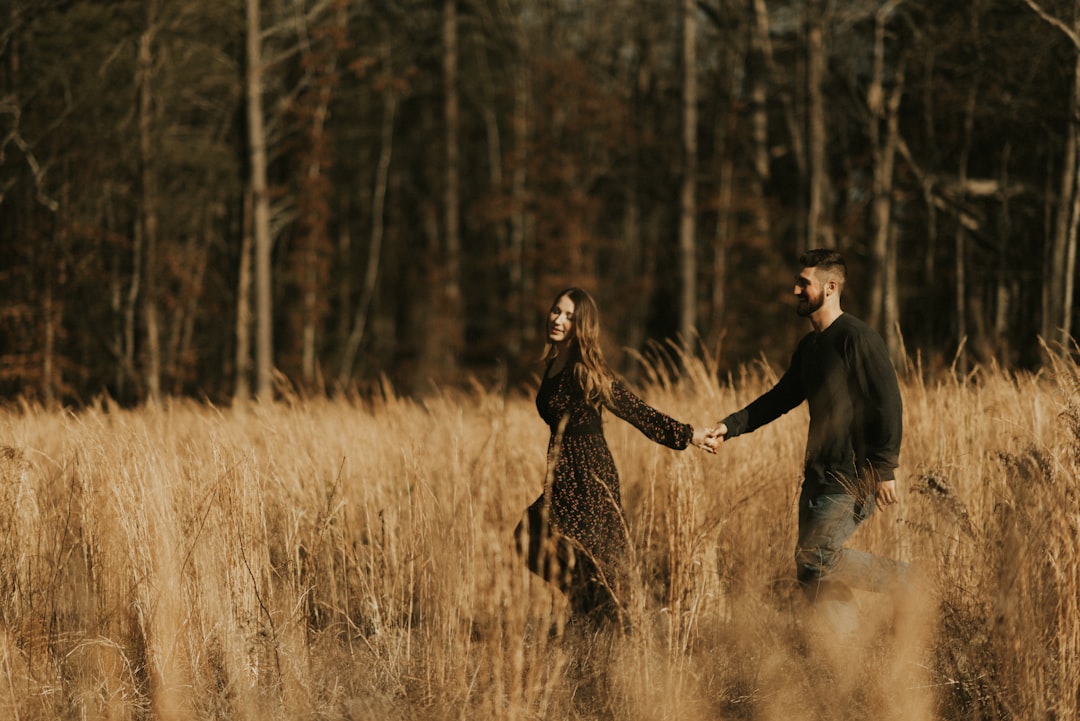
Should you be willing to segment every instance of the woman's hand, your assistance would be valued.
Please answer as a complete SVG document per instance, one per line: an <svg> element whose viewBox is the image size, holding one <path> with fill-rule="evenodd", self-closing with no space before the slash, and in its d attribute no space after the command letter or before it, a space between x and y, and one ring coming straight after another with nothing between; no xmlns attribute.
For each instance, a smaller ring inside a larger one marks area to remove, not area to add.
<svg viewBox="0 0 1080 721"><path fill-rule="evenodd" d="M725 441L728 433L728 427L722 422L717 422L716 426L708 430L707 433L708 438L714 442L714 447Z"/></svg>
<svg viewBox="0 0 1080 721"><path fill-rule="evenodd" d="M721 438L714 433L715 429L694 429L693 433L692 444L697 447L711 454L715 454Z"/></svg>

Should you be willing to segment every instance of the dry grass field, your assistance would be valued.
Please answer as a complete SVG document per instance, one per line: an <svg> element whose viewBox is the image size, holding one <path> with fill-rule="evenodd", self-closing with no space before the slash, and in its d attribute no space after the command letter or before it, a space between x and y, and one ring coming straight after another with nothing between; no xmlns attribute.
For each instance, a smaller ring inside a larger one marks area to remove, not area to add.
<svg viewBox="0 0 1080 721"><path fill-rule="evenodd" d="M1080 706L1080 370L1064 364L1035 378L982 369L968 377L904 382L903 502L861 528L851 544L911 561L923 574L926 592L913 607L872 593L859 597L866 634L842 646L827 644L808 627L792 576L795 506L806 425L804 409L722 447L718 456L660 448L620 421L608 419L607 432L621 475L633 547L632 634L568 624L565 600L526 572L511 551L511 530L542 487L547 433L526 391L505 395L478 387L413 402L386 390L378 400L293 400L228 410L179 401L157 409L124 410L106 404L73 413L14 407L0 415L0 719L288 719L423 720L601 719L624 720L785 719L1077 719ZM768 387L769 371L755 368L719 383L696 361L678 383L656 370L635 387L654 405L691 424L711 423Z"/></svg>

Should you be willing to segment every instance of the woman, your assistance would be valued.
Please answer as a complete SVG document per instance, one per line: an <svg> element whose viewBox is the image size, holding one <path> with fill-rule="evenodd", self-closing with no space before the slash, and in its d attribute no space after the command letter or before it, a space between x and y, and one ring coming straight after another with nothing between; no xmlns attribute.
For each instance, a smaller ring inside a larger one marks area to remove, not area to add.
<svg viewBox="0 0 1080 721"><path fill-rule="evenodd" d="M715 452L715 442L702 430L680 423L647 405L613 377L603 357L599 341L599 316L596 304L586 291L571 287L557 295L548 317L545 373L536 398L537 409L551 429L545 492L530 506L515 532L519 551L525 554L527 567L568 594L574 614L608 617L618 614L617 583L628 542L617 471L603 433L602 414L604 407L636 427L652 440L681 451L691 443L709 452Z"/></svg>

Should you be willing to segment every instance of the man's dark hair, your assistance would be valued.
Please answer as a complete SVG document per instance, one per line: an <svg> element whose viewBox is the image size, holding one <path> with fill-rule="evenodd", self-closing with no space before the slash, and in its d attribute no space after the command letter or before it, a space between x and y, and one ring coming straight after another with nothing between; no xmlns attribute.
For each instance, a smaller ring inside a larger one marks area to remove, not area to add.
<svg viewBox="0 0 1080 721"><path fill-rule="evenodd" d="M800 267L807 268L819 268L837 276L841 283L846 280L846 262L840 253L831 249L813 249L807 251L800 256Z"/></svg>

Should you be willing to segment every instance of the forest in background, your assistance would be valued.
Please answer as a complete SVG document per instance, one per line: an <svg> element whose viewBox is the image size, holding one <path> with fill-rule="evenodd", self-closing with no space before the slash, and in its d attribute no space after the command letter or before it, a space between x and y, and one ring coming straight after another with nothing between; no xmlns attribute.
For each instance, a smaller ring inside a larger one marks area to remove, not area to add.
<svg viewBox="0 0 1080 721"><path fill-rule="evenodd" d="M220 402L281 392L322 393L389 382L406 394L473 377L514 388L535 373L544 311L558 288L581 283L598 297L616 367L632 374L635 356L685 342L713 357L720 374L759 358L782 364L803 327L789 303L794 259L806 247L837 247L853 270L844 305L881 330L897 360L916 360L921 367L1039 367L1044 347L1068 347L1075 322L1080 106L1080 3L1075 0L848 0L551 0L0 0L0 397L79 405L103 394L125 405L180 395Z"/></svg>

